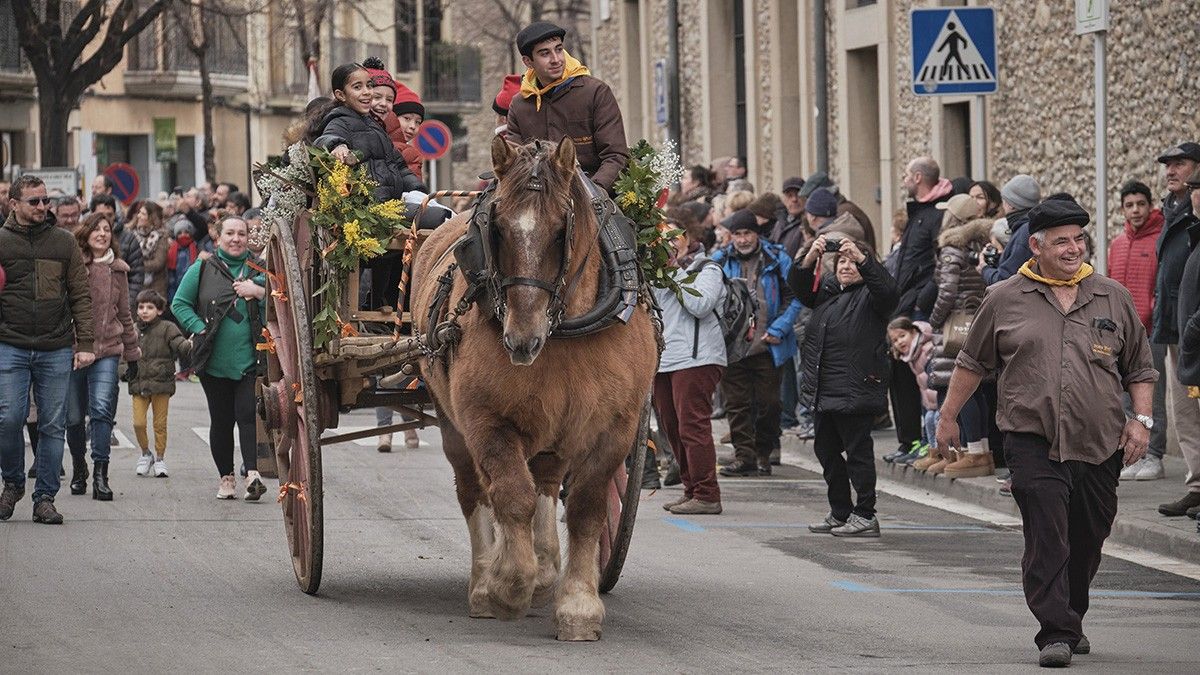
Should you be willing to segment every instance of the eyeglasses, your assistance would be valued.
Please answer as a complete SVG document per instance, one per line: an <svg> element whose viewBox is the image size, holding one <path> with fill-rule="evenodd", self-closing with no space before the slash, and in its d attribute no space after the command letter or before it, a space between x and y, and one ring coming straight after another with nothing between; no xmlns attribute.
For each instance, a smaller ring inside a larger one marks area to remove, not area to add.
<svg viewBox="0 0 1200 675"><path fill-rule="evenodd" d="M23 201L30 206L36 206L40 204L47 205L52 204L52 198L48 197L34 197L26 199L22 200Z"/></svg>

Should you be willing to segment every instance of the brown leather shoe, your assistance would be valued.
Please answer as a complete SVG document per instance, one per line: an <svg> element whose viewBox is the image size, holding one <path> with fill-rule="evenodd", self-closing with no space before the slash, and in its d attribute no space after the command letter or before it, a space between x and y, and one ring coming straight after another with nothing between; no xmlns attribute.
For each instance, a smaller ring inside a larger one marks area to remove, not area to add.
<svg viewBox="0 0 1200 675"><path fill-rule="evenodd" d="M989 451L984 453L971 453L960 455L960 459L947 465L944 470L945 475L950 478L960 478L990 476L994 473L993 457Z"/></svg>
<svg viewBox="0 0 1200 675"><path fill-rule="evenodd" d="M708 502L693 498L681 504L675 506L668 510L672 513L682 515L714 515L722 513L722 506L721 502Z"/></svg>

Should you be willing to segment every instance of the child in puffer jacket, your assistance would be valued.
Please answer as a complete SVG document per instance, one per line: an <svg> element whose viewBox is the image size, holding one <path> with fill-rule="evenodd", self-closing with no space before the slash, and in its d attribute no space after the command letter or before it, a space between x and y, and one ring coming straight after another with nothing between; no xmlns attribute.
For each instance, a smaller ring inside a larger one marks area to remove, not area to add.
<svg viewBox="0 0 1200 675"><path fill-rule="evenodd" d="M155 290L144 290L137 295L137 324L142 355L137 369L132 371L128 378L129 392L133 400L133 425L141 453L135 472L141 476L168 477L168 472L164 459L166 448L169 399L176 392L175 365L176 359L187 356L191 352L192 342L185 338L177 324L161 319L166 307L166 299ZM147 413L152 410L155 442L155 451L152 455L147 431Z"/></svg>
<svg viewBox="0 0 1200 675"><path fill-rule="evenodd" d="M935 337L930 325L923 321L913 321L907 317L900 316L891 321L888 326L888 338L891 345L893 358L907 363L916 377L921 395L924 412L922 430L921 448L898 450L883 457L884 461L893 462L906 455L917 457L927 455L929 447L934 444L938 404L936 391L929 387L929 374L928 370L935 343Z"/></svg>

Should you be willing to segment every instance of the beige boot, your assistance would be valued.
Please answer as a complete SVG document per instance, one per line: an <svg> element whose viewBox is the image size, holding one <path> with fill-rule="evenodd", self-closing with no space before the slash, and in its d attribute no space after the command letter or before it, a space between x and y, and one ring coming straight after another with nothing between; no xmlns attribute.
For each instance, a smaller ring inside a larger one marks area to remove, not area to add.
<svg viewBox="0 0 1200 675"><path fill-rule="evenodd" d="M417 431L414 429L409 429L404 432L405 446L409 449L414 449L419 447L420 443L419 437Z"/></svg>
<svg viewBox="0 0 1200 675"><path fill-rule="evenodd" d="M392 440L392 434L388 433L389 434L383 434L378 437L378 443L377 450L381 453L390 453L392 450L391 444Z"/></svg>
<svg viewBox="0 0 1200 675"><path fill-rule="evenodd" d="M994 471L993 459L985 441L968 443L968 452L957 461L945 467L945 475L950 478L982 477L992 475Z"/></svg>
<svg viewBox="0 0 1200 675"><path fill-rule="evenodd" d="M911 465L914 469L921 471L926 471L932 466L943 460L940 454L935 448L931 448L928 455L913 462Z"/></svg>
<svg viewBox="0 0 1200 675"><path fill-rule="evenodd" d="M962 455L958 450L950 449L947 454L942 456L938 461L927 468L926 473L930 475L937 475L943 473L947 466L958 459Z"/></svg>

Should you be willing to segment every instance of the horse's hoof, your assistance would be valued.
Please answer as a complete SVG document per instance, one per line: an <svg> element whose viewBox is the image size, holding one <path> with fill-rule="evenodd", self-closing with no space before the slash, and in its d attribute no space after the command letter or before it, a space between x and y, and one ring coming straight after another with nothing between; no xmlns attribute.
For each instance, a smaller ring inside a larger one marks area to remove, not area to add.
<svg viewBox="0 0 1200 675"><path fill-rule="evenodd" d="M485 618L494 619L495 617L491 611L486 591L471 592L469 599L469 618Z"/></svg>
<svg viewBox="0 0 1200 675"><path fill-rule="evenodd" d="M488 596L490 611L494 618L506 621L515 620L525 616L531 605L531 594L524 594L511 598L503 598L489 589Z"/></svg>
<svg viewBox="0 0 1200 675"><path fill-rule="evenodd" d="M585 622L580 624L559 622L556 639L560 641L598 641L601 637L602 631L600 623L592 622Z"/></svg>

